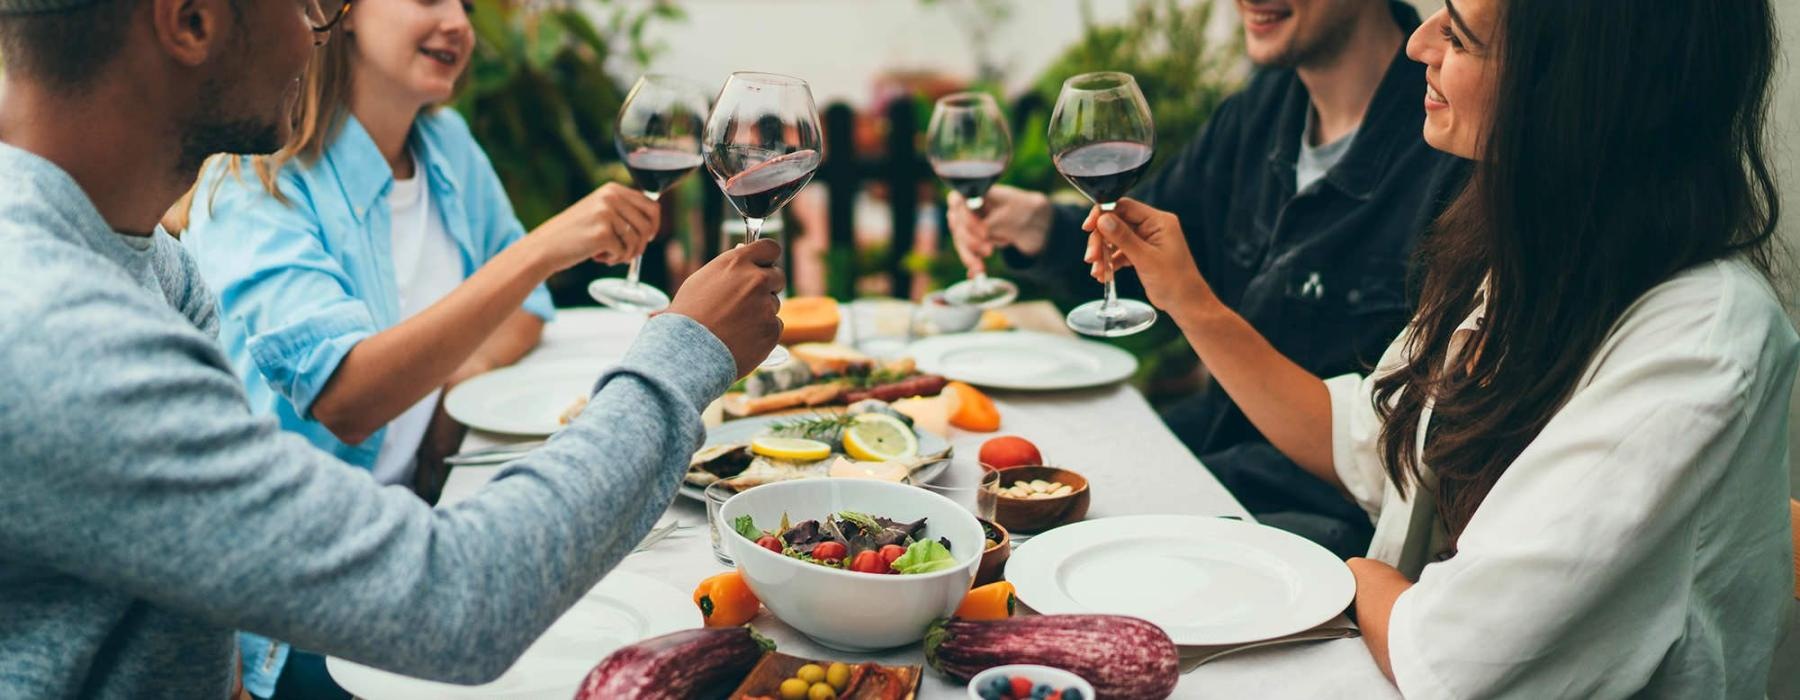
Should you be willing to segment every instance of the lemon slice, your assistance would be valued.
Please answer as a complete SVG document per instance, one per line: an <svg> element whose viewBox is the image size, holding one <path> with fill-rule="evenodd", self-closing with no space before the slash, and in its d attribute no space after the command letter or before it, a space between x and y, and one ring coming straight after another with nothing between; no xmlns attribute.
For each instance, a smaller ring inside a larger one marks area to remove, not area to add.
<svg viewBox="0 0 1800 700"><path fill-rule="evenodd" d="M843 433L843 442L846 453L853 459L869 462L882 462L912 459L918 455L919 447L917 436L912 429L896 418L883 414L860 414Z"/></svg>
<svg viewBox="0 0 1800 700"><path fill-rule="evenodd" d="M782 437L760 437L752 440L750 448L753 453L774 459L799 462L824 460L833 452L828 444L814 440Z"/></svg>

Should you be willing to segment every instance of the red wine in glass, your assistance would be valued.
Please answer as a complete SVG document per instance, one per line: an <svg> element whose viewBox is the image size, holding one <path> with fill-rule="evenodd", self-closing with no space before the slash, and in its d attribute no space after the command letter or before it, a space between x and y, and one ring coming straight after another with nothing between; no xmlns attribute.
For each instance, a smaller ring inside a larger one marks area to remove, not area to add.
<svg viewBox="0 0 1800 700"><path fill-rule="evenodd" d="M934 163L933 167L937 176L966 199L975 200L982 198L990 187L1001 177L1007 165L1005 161L961 160Z"/></svg>
<svg viewBox="0 0 1800 700"><path fill-rule="evenodd" d="M624 162L637 187L647 194L659 195L667 191L702 164L702 158L697 152L656 148L639 148L625 155Z"/></svg>
<svg viewBox="0 0 1800 700"><path fill-rule="evenodd" d="M1052 158L1056 167L1071 184L1093 201L1104 203L1114 202L1126 195L1147 170L1152 159L1153 149L1145 144L1122 141L1100 141L1071 149Z"/></svg>
<svg viewBox="0 0 1800 700"><path fill-rule="evenodd" d="M766 219L783 206L811 180L820 163L819 153L809 148L762 161L726 179L722 186L723 193L742 215L751 219Z"/></svg>

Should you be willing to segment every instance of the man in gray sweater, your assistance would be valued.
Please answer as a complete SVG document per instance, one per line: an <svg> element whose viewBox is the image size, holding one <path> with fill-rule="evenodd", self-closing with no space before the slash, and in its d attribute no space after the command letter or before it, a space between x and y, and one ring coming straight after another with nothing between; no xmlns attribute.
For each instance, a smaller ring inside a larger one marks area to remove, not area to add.
<svg viewBox="0 0 1800 700"><path fill-rule="evenodd" d="M231 684L232 631L241 628L403 674L460 683L490 681L636 544L670 501L702 430L698 411L767 353L778 335L776 245L765 241L724 254L684 284L667 313L650 321L628 356L599 380L588 408L546 447L512 465L476 498L435 511L402 488L386 488L253 414L215 341L216 305L185 255L155 224L213 151L268 152L283 142L294 87L314 46L314 28L328 20L312 0L0 0L0 52L7 64L0 95L0 514L0 698L221 698Z"/></svg>

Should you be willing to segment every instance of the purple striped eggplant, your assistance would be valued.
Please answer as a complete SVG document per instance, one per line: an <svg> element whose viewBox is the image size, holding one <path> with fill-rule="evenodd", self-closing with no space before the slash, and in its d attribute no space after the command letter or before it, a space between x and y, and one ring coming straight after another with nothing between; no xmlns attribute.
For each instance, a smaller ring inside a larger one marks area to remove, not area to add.
<svg viewBox="0 0 1800 700"><path fill-rule="evenodd" d="M923 642L927 662L940 672L965 684L984 669L1011 664L1036 664L1067 670L1092 684L1098 699L1151 700L1169 697L1179 678L1179 651L1166 633L1154 624L1138 618L1109 615L1044 615L985 621L950 618L932 623Z"/></svg>
<svg viewBox="0 0 1800 700"><path fill-rule="evenodd" d="M775 648L773 643L747 626L739 627L690 629L652 638L619 649L604 659L587 675L575 696L575 700L686 700L714 690L721 696L746 677L766 652Z"/></svg>

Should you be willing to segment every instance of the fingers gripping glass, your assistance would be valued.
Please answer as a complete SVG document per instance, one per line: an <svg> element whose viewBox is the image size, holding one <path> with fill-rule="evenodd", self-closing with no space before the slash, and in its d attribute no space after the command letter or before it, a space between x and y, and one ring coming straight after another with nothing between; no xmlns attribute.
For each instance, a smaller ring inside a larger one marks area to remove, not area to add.
<svg viewBox="0 0 1800 700"><path fill-rule="evenodd" d="M313 31L319 33L325 33L331 31L348 13L352 4L350 0L307 0L307 4L310 24Z"/></svg>

